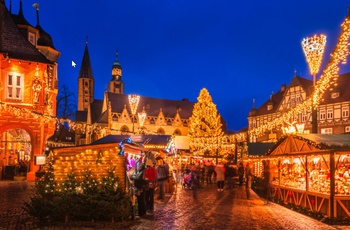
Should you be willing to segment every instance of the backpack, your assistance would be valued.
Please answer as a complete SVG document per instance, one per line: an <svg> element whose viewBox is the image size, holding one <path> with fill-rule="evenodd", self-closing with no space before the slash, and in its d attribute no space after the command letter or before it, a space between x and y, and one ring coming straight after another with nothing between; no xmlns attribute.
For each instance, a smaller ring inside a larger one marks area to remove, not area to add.
<svg viewBox="0 0 350 230"><path fill-rule="evenodd" d="M143 179L148 181L152 181L157 179L157 172L155 168L153 167L147 167L145 170L143 177Z"/></svg>
<svg viewBox="0 0 350 230"><path fill-rule="evenodd" d="M157 176L158 180L161 179L166 179L168 176L167 170L165 166L158 166L157 171Z"/></svg>

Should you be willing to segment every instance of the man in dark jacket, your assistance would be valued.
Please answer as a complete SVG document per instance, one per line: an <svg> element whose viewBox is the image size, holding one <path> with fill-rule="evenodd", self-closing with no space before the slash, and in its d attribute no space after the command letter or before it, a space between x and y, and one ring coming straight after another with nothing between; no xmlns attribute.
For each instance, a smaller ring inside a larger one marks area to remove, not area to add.
<svg viewBox="0 0 350 230"><path fill-rule="evenodd" d="M243 164L244 163L240 162L238 168L239 183L240 186L244 185L243 184L244 170Z"/></svg>
<svg viewBox="0 0 350 230"><path fill-rule="evenodd" d="M131 178L134 182L134 186L136 187L136 194L138 205L138 215L141 216L145 215L147 210L146 203L146 198L145 198L147 186L145 186L149 183L143 179L143 175L145 170L145 164L141 163L138 168L138 172L134 174Z"/></svg>

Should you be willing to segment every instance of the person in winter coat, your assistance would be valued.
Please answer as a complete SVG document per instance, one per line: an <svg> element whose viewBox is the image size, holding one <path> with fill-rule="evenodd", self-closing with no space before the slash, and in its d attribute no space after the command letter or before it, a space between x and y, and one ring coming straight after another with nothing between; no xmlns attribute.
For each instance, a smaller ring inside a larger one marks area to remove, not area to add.
<svg viewBox="0 0 350 230"><path fill-rule="evenodd" d="M242 162L240 162L238 168L239 184L239 186L242 186L243 185L244 171L244 167Z"/></svg>
<svg viewBox="0 0 350 230"><path fill-rule="evenodd" d="M215 167L216 177L217 184L218 188L218 191L223 191L224 184L225 178L225 168L222 162L218 162L220 163Z"/></svg>
<svg viewBox="0 0 350 230"><path fill-rule="evenodd" d="M253 174L252 173L249 163L247 163L245 168L246 184L246 192L247 198L249 201L250 197L250 192L252 181Z"/></svg>
<svg viewBox="0 0 350 230"><path fill-rule="evenodd" d="M159 193L157 199L162 200L165 198L165 184L168 179L169 171L169 167L167 163L162 159L156 158L157 164L157 172L158 176L157 177L159 188Z"/></svg>
<svg viewBox="0 0 350 230"><path fill-rule="evenodd" d="M146 199L145 197L146 193L146 189L148 189L148 185L147 187L148 182L143 179L143 175L145 170L145 164L141 163L139 166L137 171L130 179L134 181L134 185L136 188L137 189L136 194L138 206L138 215L141 216L145 215L147 210L146 203Z"/></svg>

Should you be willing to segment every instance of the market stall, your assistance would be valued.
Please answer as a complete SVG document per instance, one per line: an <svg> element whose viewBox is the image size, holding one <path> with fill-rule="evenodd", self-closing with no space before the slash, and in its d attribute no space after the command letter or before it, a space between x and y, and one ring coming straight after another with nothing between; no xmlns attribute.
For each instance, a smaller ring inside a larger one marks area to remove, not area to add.
<svg viewBox="0 0 350 230"><path fill-rule="evenodd" d="M283 137L261 160L269 161L270 183L274 189L271 192L271 196L284 202L303 207L314 212L319 212L329 217L350 217L350 135L346 134L336 135L309 134L300 136L291 135Z"/></svg>
<svg viewBox="0 0 350 230"><path fill-rule="evenodd" d="M88 173L95 177L98 182L102 178L107 175L108 171L113 170L114 175L119 177L121 184L124 188L128 188L128 181L126 177L126 170L131 170L125 165L131 155L135 157L135 159L141 155L144 149L142 146L129 143L124 143L122 147L117 143L98 143L98 144L82 146L68 147L57 148L53 149L54 167L54 176L58 186L66 180L68 175L73 175L74 173L75 178L78 182L84 179L84 176Z"/></svg>

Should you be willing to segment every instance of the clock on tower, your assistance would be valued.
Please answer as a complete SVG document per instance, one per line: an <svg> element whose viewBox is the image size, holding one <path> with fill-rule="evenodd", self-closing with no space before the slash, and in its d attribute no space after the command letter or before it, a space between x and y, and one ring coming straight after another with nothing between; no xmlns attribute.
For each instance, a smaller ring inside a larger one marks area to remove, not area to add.
<svg viewBox="0 0 350 230"><path fill-rule="evenodd" d="M119 72L117 68L113 68L112 71L112 75L118 75L118 71Z"/></svg>

